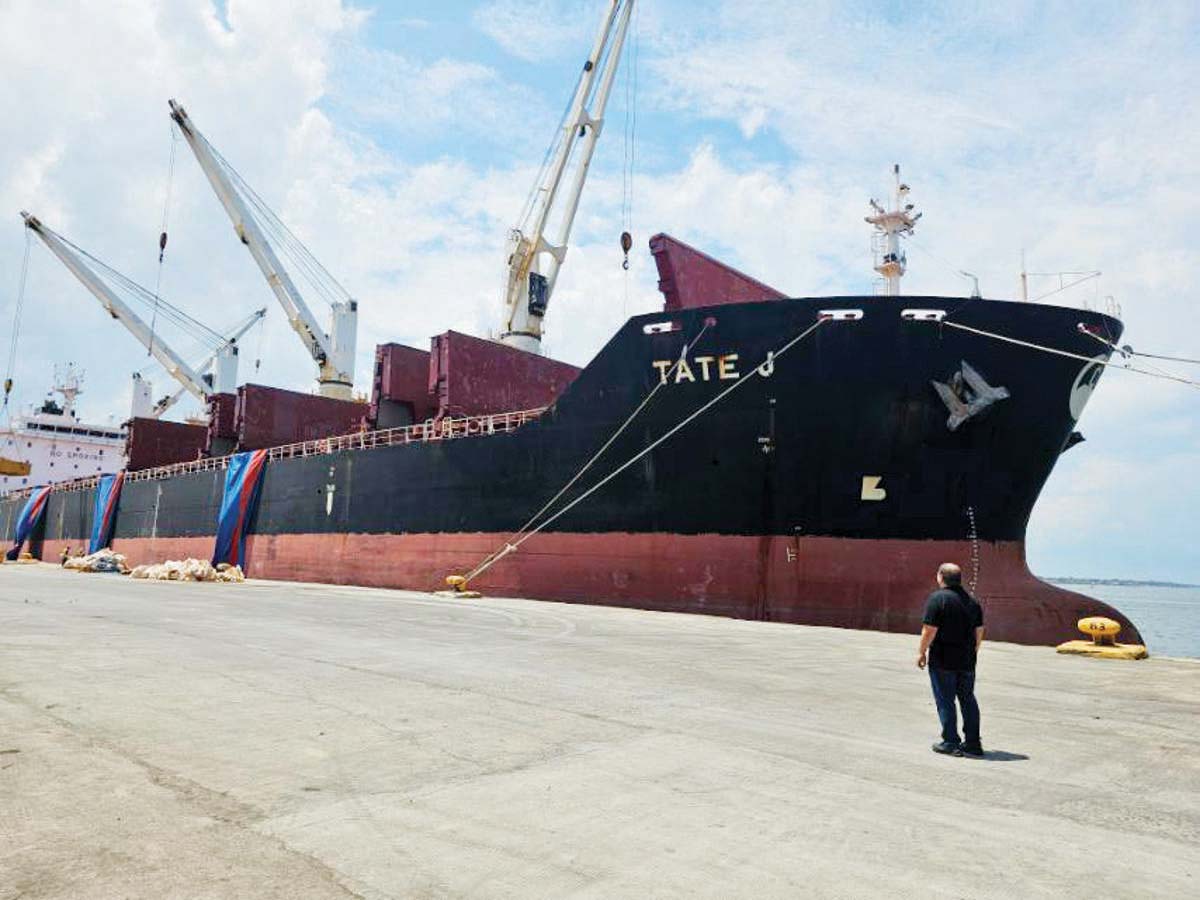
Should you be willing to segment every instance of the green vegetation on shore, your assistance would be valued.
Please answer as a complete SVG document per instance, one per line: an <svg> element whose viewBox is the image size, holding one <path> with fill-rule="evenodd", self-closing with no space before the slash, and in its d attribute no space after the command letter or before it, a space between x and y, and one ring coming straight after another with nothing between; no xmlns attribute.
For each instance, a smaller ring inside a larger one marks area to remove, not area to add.
<svg viewBox="0 0 1200 900"><path fill-rule="evenodd" d="M1190 588L1196 588L1200 585L1163 581L1120 579L1109 579L1074 577L1045 577L1043 580L1058 584L1071 585L1099 585L1145 587Z"/></svg>

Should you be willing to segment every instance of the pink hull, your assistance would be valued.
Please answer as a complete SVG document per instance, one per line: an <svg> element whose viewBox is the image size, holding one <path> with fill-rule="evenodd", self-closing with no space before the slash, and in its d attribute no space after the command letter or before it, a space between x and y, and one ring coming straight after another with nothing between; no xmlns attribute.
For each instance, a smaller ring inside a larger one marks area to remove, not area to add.
<svg viewBox="0 0 1200 900"><path fill-rule="evenodd" d="M969 575L971 546L967 542L653 534L581 534L547 533L535 537L471 583L485 594L695 613L804 624L915 633L938 564L958 561ZM354 534L257 535L247 539L248 576L262 578L425 590L443 589L445 575L467 572L509 536L477 533L380 535ZM1076 621L1086 615L1106 615L1123 623L1121 641L1140 641L1137 630L1124 616L1102 602L1043 583L1028 572L1022 542L980 544L978 595L984 604L989 639L1028 644L1055 644L1077 636ZM133 564L212 555L212 536L188 538L119 539L112 546Z"/></svg>

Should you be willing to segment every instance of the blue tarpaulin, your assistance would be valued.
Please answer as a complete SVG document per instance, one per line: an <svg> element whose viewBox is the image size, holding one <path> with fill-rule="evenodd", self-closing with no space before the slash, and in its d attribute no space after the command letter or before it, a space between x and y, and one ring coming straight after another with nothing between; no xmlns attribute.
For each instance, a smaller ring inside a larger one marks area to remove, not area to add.
<svg viewBox="0 0 1200 900"><path fill-rule="evenodd" d="M111 545L115 525L116 513L125 474L123 470L117 473L101 476L96 491L94 507L92 532L88 552L94 553Z"/></svg>
<svg viewBox="0 0 1200 900"><path fill-rule="evenodd" d="M222 562L244 566L246 534L257 502L267 455L266 449L235 454L229 461L217 527L216 539L212 563L216 565Z"/></svg>
<svg viewBox="0 0 1200 900"><path fill-rule="evenodd" d="M30 538L38 524L44 515L51 489L50 485L33 489L17 520L14 535L14 544L7 553L7 558L11 560L18 558L23 544Z"/></svg>

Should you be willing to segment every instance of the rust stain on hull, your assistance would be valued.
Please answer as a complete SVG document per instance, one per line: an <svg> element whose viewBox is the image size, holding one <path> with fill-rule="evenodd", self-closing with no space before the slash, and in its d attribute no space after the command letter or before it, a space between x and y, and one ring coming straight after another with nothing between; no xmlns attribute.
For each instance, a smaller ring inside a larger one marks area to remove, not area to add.
<svg viewBox="0 0 1200 900"><path fill-rule="evenodd" d="M473 581L471 586L488 594L824 626L912 633L919 631L923 603L940 562L970 559L969 542L712 535L544 533ZM420 590L443 589L445 575L467 572L509 536L474 532L470 534L323 534L250 535L247 547L249 577ZM1028 569L1020 541L981 544L978 594L984 606L989 639L1039 645L1055 644L1073 635L1077 619L1090 615L1106 615L1122 623L1125 640L1141 641L1136 628L1119 612L1100 601L1041 582ZM212 536L120 539L112 547L136 564L190 556L206 558L212 553Z"/></svg>

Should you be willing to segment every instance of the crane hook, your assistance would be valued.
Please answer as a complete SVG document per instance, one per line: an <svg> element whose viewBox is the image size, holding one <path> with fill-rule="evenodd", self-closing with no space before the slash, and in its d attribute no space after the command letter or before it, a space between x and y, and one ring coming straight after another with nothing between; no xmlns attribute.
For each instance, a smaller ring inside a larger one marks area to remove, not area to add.
<svg viewBox="0 0 1200 900"><path fill-rule="evenodd" d="M629 255L632 245L632 235L627 231L623 231L620 237L620 245L624 255L622 266L624 270L628 270L630 266L629 259Z"/></svg>

